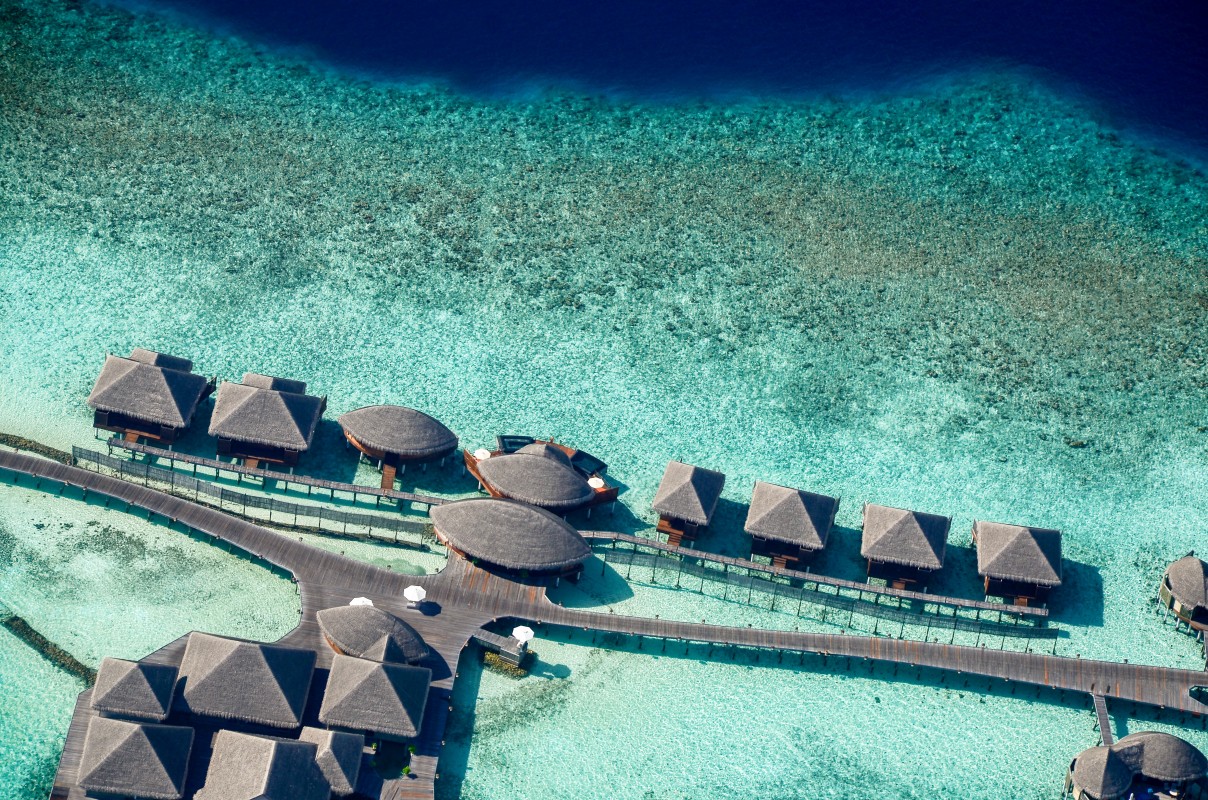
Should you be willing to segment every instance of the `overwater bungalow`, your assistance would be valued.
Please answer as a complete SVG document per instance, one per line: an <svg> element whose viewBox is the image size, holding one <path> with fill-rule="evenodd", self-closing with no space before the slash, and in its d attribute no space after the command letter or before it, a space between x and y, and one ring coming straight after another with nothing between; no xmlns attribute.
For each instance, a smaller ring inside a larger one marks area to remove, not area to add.
<svg viewBox="0 0 1208 800"><path fill-rule="evenodd" d="M202 717L247 722L276 728L293 729L300 727L316 659L315 651L259 643L245 642L195 632L190 634L178 672L181 688L177 694L173 710Z"/></svg>
<svg viewBox="0 0 1208 800"><path fill-rule="evenodd" d="M304 382L246 372L241 383L222 382L218 389L208 433L218 438L217 453L244 460L247 465L255 468L261 461L294 466L302 453L309 449L320 419L326 407L326 397L308 396Z"/></svg>
<svg viewBox="0 0 1208 800"><path fill-rule="evenodd" d="M176 667L105 657L101 663L91 697L91 708L105 715L160 722L164 721L171 711L177 677Z"/></svg>
<svg viewBox="0 0 1208 800"><path fill-rule="evenodd" d="M79 763L78 785L92 796L98 795L159 800L179 800L183 795L195 731L189 727L132 722L96 716L89 722Z"/></svg>
<svg viewBox="0 0 1208 800"><path fill-rule="evenodd" d="M192 361L136 347L128 358L108 354L101 371L87 400L88 405L94 409L94 428L122 434L128 441L135 442L143 438L170 445L189 427L200 403L214 390L215 380L192 372Z"/></svg>
<svg viewBox="0 0 1208 800"><path fill-rule="evenodd" d="M752 554L770 557L774 565L780 567L792 567L799 562L807 561L824 549L839 506L839 499L758 481L753 490L744 530L752 536Z"/></svg>
<svg viewBox="0 0 1208 800"><path fill-rule="evenodd" d="M1166 733L1144 731L1129 735L1110 745L1093 747L1081 753L1072 761L1066 777L1064 796L1069 795L1075 800L1116 800L1122 798L1152 798L1156 800L1194 800L1208 796L1208 784L1204 781L1208 771L1208 762L1200 751L1186 741Z"/></svg>
<svg viewBox="0 0 1208 800"><path fill-rule="evenodd" d="M545 510L514 500L487 498L475 498L432 507L430 517L437 537L454 552L465 558L516 573L557 575L575 573L590 555L590 548L580 534L562 519Z"/></svg>
<svg viewBox="0 0 1208 800"><path fill-rule="evenodd" d="M658 532L666 534L671 545L679 546L683 540L694 540L701 530L708 527L712 520L725 483L725 474L676 461L670 461L667 466L652 503L654 510L659 513Z"/></svg>
<svg viewBox="0 0 1208 800"><path fill-rule="evenodd" d="M416 630L401 619L381 609L367 605L342 605L318 611L316 616L320 629L328 643L337 653L376 661L416 664L428 657L430 650Z"/></svg>
<svg viewBox="0 0 1208 800"><path fill-rule="evenodd" d="M578 509L614 502L618 496L620 487L609 483L606 476L607 464L589 453L556 442L552 439L539 440L526 436L498 436L495 450L462 451L465 467L491 496L515 499L562 514ZM524 459L510 458L513 456L528 456ZM546 459L537 461L533 457Z"/></svg>
<svg viewBox="0 0 1208 800"><path fill-rule="evenodd" d="M1016 605L1027 605L1032 601L1045 599L1050 590L1062 584L1062 533L1056 530L982 521L974 521L972 536L977 550L978 572L984 579L985 595L1013 599Z"/></svg>
<svg viewBox="0 0 1208 800"><path fill-rule="evenodd" d="M1187 624L1189 629L1201 634L1208 630L1208 565L1193 552L1169 565L1164 573L1159 586L1159 598L1163 605L1174 612L1179 621Z"/></svg>
<svg viewBox="0 0 1208 800"><path fill-rule="evenodd" d="M376 463L382 471L381 489L393 489L396 475L409 463L423 463L444 459L457 449L459 438L443 424L429 415L413 409L394 405L376 405L361 408L342 415L338 419L348 443Z"/></svg>
<svg viewBox="0 0 1208 800"><path fill-rule="evenodd" d="M861 554L867 561L869 577L883 578L894 588L905 588L924 579L927 575L942 568L951 519L943 516L867 503L863 507L863 526Z"/></svg>
<svg viewBox="0 0 1208 800"><path fill-rule="evenodd" d="M312 742L264 737L228 730L219 730L214 738L211 757L202 788L195 793L195 800L329 800L332 789L316 760L317 746Z"/></svg>
<svg viewBox="0 0 1208 800"><path fill-rule="evenodd" d="M423 667L378 662L341 655L335 655L319 713L319 720L329 727L396 740L408 740L418 736L422 723L432 672Z"/></svg>
<svg viewBox="0 0 1208 800"><path fill-rule="evenodd" d="M335 796L344 796L354 793L359 775L364 747L364 739L362 735L311 727L303 727L298 740L316 745L315 761L330 787L331 794Z"/></svg>

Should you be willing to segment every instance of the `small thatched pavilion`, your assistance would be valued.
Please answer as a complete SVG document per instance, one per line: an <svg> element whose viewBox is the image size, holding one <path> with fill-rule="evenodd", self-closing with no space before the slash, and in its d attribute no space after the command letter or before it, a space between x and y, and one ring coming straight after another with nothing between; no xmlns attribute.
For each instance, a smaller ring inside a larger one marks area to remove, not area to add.
<svg viewBox="0 0 1208 800"><path fill-rule="evenodd" d="M177 800L182 797L194 736L193 728L132 722L96 716L89 723L79 763L78 785L90 794L97 793L109 796Z"/></svg>
<svg viewBox="0 0 1208 800"><path fill-rule="evenodd" d="M594 499L595 492L586 479L572 467L569 457L561 450L546 443L535 443L523 447L515 453L487 458L478 462L478 474L483 486L491 496L517 500L561 514L586 506Z"/></svg>
<svg viewBox="0 0 1208 800"><path fill-rule="evenodd" d="M700 530L709 527L725 484L725 474L672 460L667 466L652 503L654 510L660 514L657 531L667 534L669 543L678 547L682 540L694 540Z"/></svg>
<svg viewBox="0 0 1208 800"><path fill-rule="evenodd" d="M1164 573L1159 588L1159 597L1164 606L1172 610L1179 621L1187 624L1191 630L1199 632L1208 631L1208 565L1192 553L1170 564Z"/></svg>
<svg viewBox="0 0 1208 800"><path fill-rule="evenodd" d="M381 662L418 663L428 657L430 650L416 630L401 619L377 607L366 605L344 605L321 610L316 615L319 626L329 645L338 653Z"/></svg>
<svg viewBox="0 0 1208 800"><path fill-rule="evenodd" d="M355 791L360 770L364 745L364 736L357 734L311 727L303 727L298 740L316 745L315 759L322 773L330 786L331 793L336 796L347 796Z"/></svg>
<svg viewBox="0 0 1208 800"><path fill-rule="evenodd" d="M458 438L449 428L429 415L413 409L394 405L377 405L360 408L340 416L338 421L349 444L377 463L382 470L382 489L393 489L396 474L410 462L421 463L444 459L458 448Z"/></svg>
<svg viewBox="0 0 1208 800"><path fill-rule="evenodd" d="M177 693L174 710L204 717L248 722L278 728L292 729L300 727L316 659L316 652L309 650L233 640L198 632L190 633L178 672L182 687Z"/></svg>
<svg viewBox="0 0 1208 800"><path fill-rule="evenodd" d="M87 400L88 405L94 409L94 428L120 433L130 442L144 438L167 444L174 443L191 423L199 404L214 390L214 380L192 372L192 361L140 348L135 348L129 358L107 355L101 371Z"/></svg>
<svg viewBox="0 0 1208 800"><path fill-rule="evenodd" d="M903 588L942 568L951 519L944 516L865 503L863 510L863 525L861 555L867 560L869 577L885 578L894 587Z"/></svg>
<svg viewBox="0 0 1208 800"><path fill-rule="evenodd" d="M195 793L195 800L329 800L332 788L317 761L317 745L311 742L263 737L229 730L219 730L214 738L212 753L203 787Z"/></svg>
<svg viewBox="0 0 1208 800"><path fill-rule="evenodd" d="M246 372L241 383L223 382L218 389L209 429L209 434L218 438L218 454L244 459L249 466L255 467L262 461L294 466L301 454L309 449L326 405L326 398L307 395L304 382Z"/></svg>
<svg viewBox="0 0 1208 800"><path fill-rule="evenodd" d="M752 536L752 555L770 556L775 566L788 567L809 559L824 548L840 504L837 498L815 494L800 490L757 481L754 488L744 529Z"/></svg>
<svg viewBox="0 0 1208 800"><path fill-rule="evenodd" d="M430 515L437 537L455 552L468 559L482 562L514 572L563 574L575 572L590 555L590 547L575 529L550 512L513 500L489 498L475 498L432 507Z"/></svg>
<svg viewBox="0 0 1208 800"><path fill-rule="evenodd" d="M1013 599L1017 605L1027 605L1030 601L1046 598L1049 590L1062 584L1062 534L1057 530L980 521L974 521L972 537L977 550L978 572L984 579L985 595Z"/></svg>
<svg viewBox="0 0 1208 800"><path fill-rule="evenodd" d="M1125 737L1111 745L1093 747L1079 754L1073 761L1067 774L1064 793L1078 800L1116 800L1124 798L1188 798L1192 800L1208 796L1208 761L1198 749L1178 737L1161 732L1143 731Z"/></svg>
<svg viewBox="0 0 1208 800"><path fill-rule="evenodd" d="M376 662L337 654L334 658L319 714L319 720L330 727L356 732L365 732L388 739L405 740L415 738L421 729L432 672L428 668Z"/></svg>
<svg viewBox="0 0 1208 800"><path fill-rule="evenodd" d="M104 657L101 663L91 697L91 707L99 712L108 715L163 722L171 711L178 671L172 666Z"/></svg>

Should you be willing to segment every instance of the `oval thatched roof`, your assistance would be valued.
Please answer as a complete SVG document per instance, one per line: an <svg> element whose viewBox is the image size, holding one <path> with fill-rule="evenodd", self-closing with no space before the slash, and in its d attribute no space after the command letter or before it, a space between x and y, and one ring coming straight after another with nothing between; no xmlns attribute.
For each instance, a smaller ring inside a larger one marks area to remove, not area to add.
<svg viewBox="0 0 1208 800"><path fill-rule="evenodd" d="M555 457L522 452L508 455L496 456L479 462L478 468L482 479L498 492L506 497L558 512L565 512L581 507L592 499L594 492L583 477L569 465L569 461L560 461Z"/></svg>
<svg viewBox="0 0 1208 800"><path fill-rule="evenodd" d="M351 656L386 662L414 663L421 661L429 655L429 649L418 632L404 621L381 609L371 606L357 606L345 605L321 610L316 615L321 631L341 652Z"/></svg>
<svg viewBox="0 0 1208 800"><path fill-rule="evenodd" d="M535 455L547 458L558 462L568 467L571 467L571 461L565 452L549 443L545 442L538 442L524 446L515 452L519 454Z"/></svg>
<svg viewBox="0 0 1208 800"><path fill-rule="evenodd" d="M1181 604L1189 608L1208 608L1208 565L1192 553L1172 563L1167 569L1165 575L1174 596Z"/></svg>
<svg viewBox="0 0 1208 800"><path fill-rule="evenodd" d="M344 430L359 442L367 447L408 458L425 458L446 455L458 447L458 437L443 424L429 415L411 408L393 405L375 405L357 409L339 417L338 422Z"/></svg>
<svg viewBox="0 0 1208 800"><path fill-rule="evenodd" d="M467 555L509 569L539 571L562 570L579 564L590 556L590 548L576 530L561 519L547 511L517 501L492 498L477 498L449 503L431 508L430 516L437 533L459 551Z"/></svg>
<svg viewBox="0 0 1208 800"><path fill-rule="evenodd" d="M1134 778L1133 769L1109 746L1097 746L1082 752L1075 760L1073 771L1073 779L1075 784L1096 800L1115 800L1125 795L1131 786Z"/></svg>

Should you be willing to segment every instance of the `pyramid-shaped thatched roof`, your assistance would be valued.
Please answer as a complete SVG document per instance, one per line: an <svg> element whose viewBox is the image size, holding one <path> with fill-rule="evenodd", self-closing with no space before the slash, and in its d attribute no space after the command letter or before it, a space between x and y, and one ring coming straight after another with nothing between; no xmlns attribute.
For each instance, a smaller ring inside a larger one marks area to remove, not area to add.
<svg viewBox="0 0 1208 800"><path fill-rule="evenodd" d="M897 564L920 569L937 570L942 567L951 519L937 515L870 504L864 507L864 521L861 552L862 556L873 561Z"/></svg>
<svg viewBox="0 0 1208 800"><path fill-rule="evenodd" d="M153 366L185 372L192 372L193 362L189 359L175 356L142 348L134 348L128 358Z"/></svg>
<svg viewBox="0 0 1208 800"><path fill-rule="evenodd" d="M590 548L579 533L562 519L547 511L515 500L491 498L475 498L448 503L430 508L430 517L437 533L461 553L506 568L516 570L551 571L569 568L581 563L590 556Z"/></svg>
<svg viewBox="0 0 1208 800"><path fill-rule="evenodd" d="M824 548L839 505L838 499L781 486L757 481L754 488L744 529L751 535L795 545L807 550L820 550Z"/></svg>
<svg viewBox="0 0 1208 800"><path fill-rule="evenodd" d="M1059 586L1062 581L1062 548L1061 531L993 522L975 521L973 531L977 549L978 571L981 576L1049 587Z"/></svg>
<svg viewBox="0 0 1208 800"><path fill-rule="evenodd" d="M700 525L708 525L715 511L725 483L725 477L722 473L672 460L666 468L652 504L655 511L662 515Z"/></svg>
<svg viewBox="0 0 1208 800"><path fill-rule="evenodd" d="M107 714L151 720L161 722L170 714L178 670L172 666L104 657L101 663L91 698L91 707Z"/></svg>
<svg viewBox="0 0 1208 800"><path fill-rule="evenodd" d="M90 721L80 759L77 784L86 791L157 800L178 800L182 795L194 734L192 728L123 721L97 716Z"/></svg>
<svg viewBox="0 0 1208 800"><path fill-rule="evenodd" d="M1172 563L1167 569L1165 575L1174 596L1182 605L1190 609L1208 608L1208 565L1192 553Z"/></svg>
<svg viewBox="0 0 1208 800"><path fill-rule="evenodd" d="M573 468L564 454L561 460L551 456L522 451L513 454L497 456L478 462L478 470L484 481L503 496L557 512L567 512L583 506L592 499L594 492L584 477Z"/></svg>
<svg viewBox="0 0 1208 800"><path fill-rule="evenodd" d="M319 714L319 720L328 726L356 731L366 731L398 738L412 738L418 735L422 723L432 671L427 668L375 662L341 655L335 655Z"/></svg>
<svg viewBox="0 0 1208 800"><path fill-rule="evenodd" d="M354 410L339 417L338 422L346 433L368 448L398 455L405 458L432 458L453 452L458 446L458 437L438 420L422 412L406 407L391 405L375 405Z"/></svg>
<svg viewBox="0 0 1208 800"><path fill-rule="evenodd" d="M215 736L212 754L203 787L195 795L195 800L329 800L331 788L316 759L318 747L312 742L269 738L221 729Z"/></svg>
<svg viewBox="0 0 1208 800"><path fill-rule="evenodd" d="M179 670L179 682L175 709L202 716L246 721L281 728L295 728L300 726L316 658L314 651L265 644L245 642L195 632L190 635Z"/></svg>
<svg viewBox="0 0 1208 800"><path fill-rule="evenodd" d="M394 615L374 606L360 606L344 605L321 610L316 615L321 630L331 643L344 654L379 661L414 663L424 660L430 652L422 637L414 628Z"/></svg>
<svg viewBox="0 0 1208 800"><path fill-rule="evenodd" d="M309 727L303 727L298 740L314 744L316 748L315 760L330 786L333 795L340 796L351 794L355 789L360 771L364 746L364 737L360 734Z"/></svg>
<svg viewBox="0 0 1208 800"><path fill-rule="evenodd" d="M189 425L201 400L206 393L208 382L205 377L185 370L165 367L132 358L108 355L87 401L90 407L106 412L123 414L133 418L172 428L183 428ZM189 364L188 360L165 356L167 363ZM151 356L161 356L144 350Z"/></svg>
<svg viewBox="0 0 1208 800"><path fill-rule="evenodd" d="M210 436L282 448L300 452L309 449L325 406L325 399L304 394L223 381L219 387L209 429Z"/></svg>

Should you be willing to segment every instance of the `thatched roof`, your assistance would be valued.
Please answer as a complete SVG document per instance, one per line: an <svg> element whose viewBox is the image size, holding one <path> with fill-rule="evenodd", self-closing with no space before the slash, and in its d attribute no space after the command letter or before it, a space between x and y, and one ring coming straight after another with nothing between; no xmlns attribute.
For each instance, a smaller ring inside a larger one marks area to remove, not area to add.
<svg viewBox="0 0 1208 800"><path fill-rule="evenodd" d="M306 394L307 382L250 372L243 374L241 384L267 390L298 394Z"/></svg>
<svg viewBox="0 0 1208 800"><path fill-rule="evenodd" d="M824 548L839 505L838 499L772 484L757 481L754 488L744 529L751 535L795 545L807 550L820 550Z"/></svg>
<svg viewBox="0 0 1208 800"><path fill-rule="evenodd" d="M193 362L189 359L174 356L142 348L134 348L129 357L132 360L153 366L185 372L192 372Z"/></svg>
<svg viewBox="0 0 1208 800"><path fill-rule="evenodd" d="M982 521L974 521L973 534L977 549L978 573L984 577L1050 587L1059 586L1062 582L1062 554L1061 531Z"/></svg>
<svg viewBox="0 0 1208 800"><path fill-rule="evenodd" d="M553 460L568 467L571 467L571 460L564 451L548 442L535 442L519 448L516 453L538 456Z"/></svg>
<svg viewBox="0 0 1208 800"><path fill-rule="evenodd" d="M470 557L515 570L550 571L573 567L589 557L591 549L576 530L561 519L547 511L517 501L491 498L475 498L432 507L430 517L437 532L455 548Z"/></svg>
<svg viewBox="0 0 1208 800"><path fill-rule="evenodd" d="M317 747L311 742L270 738L221 729L215 736L211 758L203 787L195 795L195 800L329 800L331 788L316 759Z"/></svg>
<svg viewBox="0 0 1208 800"><path fill-rule="evenodd" d="M429 648L415 629L399 618L377 607L344 605L321 610L316 615L321 631L343 654L379 661L414 663L421 661L429 655Z"/></svg>
<svg viewBox="0 0 1208 800"><path fill-rule="evenodd" d="M432 672L427 668L375 662L341 655L335 655L319 714L320 721L329 726L402 738L416 737L421 727Z"/></svg>
<svg viewBox="0 0 1208 800"><path fill-rule="evenodd" d="M942 568L951 518L937 515L865 503L861 555L873 561L898 564L921 569L936 570Z"/></svg>
<svg viewBox="0 0 1208 800"><path fill-rule="evenodd" d="M594 494L586 479L570 466L569 459L523 452L497 456L479 462L478 468L483 480L504 496L554 511L565 512L581 507L591 500Z"/></svg>
<svg viewBox="0 0 1208 800"><path fill-rule="evenodd" d="M103 713L162 722L169 714L175 689L177 673L176 667L104 657L101 663L91 698L91 707Z"/></svg>
<svg viewBox="0 0 1208 800"><path fill-rule="evenodd" d="M1170 564L1165 572L1165 576L1176 599L1184 606L1191 609L1208 608L1208 565L1192 553Z"/></svg>
<svg viewBox="0 0 1208 800"><path fill-rule="evenodd" d="M219 387L209 429L210 435L218 437L305 452L309 448L325 405L325 399L304 394L268 389L223 381Z"/></svg>
<svg viewBox="0 0 1208 800"><path fill-rule="evenodd" d="M364 746L364 737L359 734L308 727L303 727L298 740L316 745L315 759L320 769L330 786L332 795L341 796L350 794L355 790L360 770Z"/></svg>
<svg viewBox="0 0 1208 800"><path fill-rule="evenodd" d="M1074 761L1073 776L1075 784L1096 800L1115 800L1126 796L1138 775L1153 781L1183 783L1197 781L1208 775L1208 761L1200 751L1187 742L1175 736L1161 732L1141 731L1124 737L1112 745L1090 748L1079 755Z"/></svg>
<svg viewBox="0 0 1208 800"><path fill-rule="evenodd" d="M654 509L662 515L700 525L708 525L714 513L725 482L725 477L722 473L671 460L666 468L652 504Z"/></svg>
<svg viewBox="0 0 1208 800"><path fill-rule="evenodd" d="M181 798L194 736L192 728L122 721L98 716L89 721L80 761L77 784L86 791L158 800L177 800Z"/></svg>
<svg viewBox="0 0 1208 800"><path fill-rule="evenodd" d="M339 423L345 431L362 444L369 448L399 455L405 458L432 458L453 452L458 447L458 438L443 424L429 415L413 409L395 405L376 405L361 408L347 413L338 418Z"/></svg>
<svg viewBox="0 0 1208 800"><path fill-rule="evenodd" d="M300 724L316 659L314 651L265 644L236 641L194 631L189 637L179 670L179 684L175 707L181 711L202 716L246 721L279 728L297 728Z"/></svg>
<svg viewBox="0 0 1208 800"><path fill-rule="evenodd" d="M106 412L123 414L133 418L173 428L183 428L189 425L207 388L208 382L204 376L185 371L153 365L137 360L108 355L87 401L90 407Z"/></svg>

